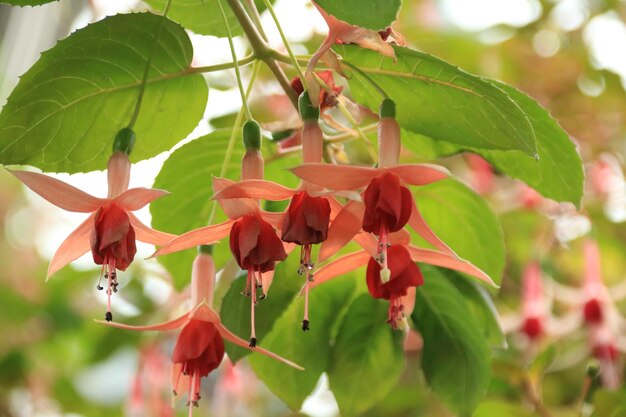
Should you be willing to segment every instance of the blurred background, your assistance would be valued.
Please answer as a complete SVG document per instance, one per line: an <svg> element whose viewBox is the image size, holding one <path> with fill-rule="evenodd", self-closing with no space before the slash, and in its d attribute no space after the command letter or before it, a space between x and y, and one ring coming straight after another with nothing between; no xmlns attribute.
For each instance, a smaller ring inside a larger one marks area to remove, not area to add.
<svg viewBox="0 0 626 417"><path fill-rule="evenodd" d="M395 28L405 36L409 45L442 58L468 71L507 82L526 92L547 108L577 143L585 164L587 176L586 195L580 212L572 206L546 201L520 183L501 177L479 158L456 156L448 159L467 182L488 199L500 217L506 238L508 257L502 288L495 297L498 310L510 321L519 315L523 272L531 261L539 259L545 274L558 284L579 289L584 275L583 236L592 236L599 244L604 282L619 296L626 269L626 183L623 176L623 160L626 148L626 0L405 0ZM170 336L114 332L91 322L101 316L106 297L95 289L98 274L88 255L45 282L47 263L62 240L84 219L58 209L24 188L4 170L0 172L0 417L61 416L170 416L187 413L182 405L170 410L169 357L174 341ZM129 0L64 0L35 8L0 5L0 106L4 103L21 76L38 58L39 54L75 30L111 14L146 9L141 2ZM532 366L540 367L544 401L552 416L583 416L587 369L593 361L583 330L565 340L546 339ZM293 415L290 411L259 382L244 361L234 369L226 363L209 376L198 416ZM177 308L186 297L172 290L171 280L155 260L142 261L154 248L141 245L136 261L120 281L123 291L114 298L114 309L126 318L143 314L152 319L162 317L159 312ZM520 390L516 372L529 353L528 335L512 333L509 339L510 349L495 354L493 382L485 402L476 415L532 415L528 406L533 400ZM407 346L408 368L400 386L368 416L450 415L427 391L419 371L419 343ZM326 27L309 2L301 0L277 0L274 7L297 54L312 53L324 38ZM210 132L219 120L240 109L240 101L232 71L210 73L211 94L205 117L191 137ZM225 39L193 35L195 66L230 61L230 54ZM339 415L323 376L315 393L306 401L300 414L321 417ZM134 166L131 186L150 186L167 154ZM58 177L80 188L105 194L106 178L102 172ZM611 404L626 404L625 397L607 392L600 395L608 413L595 415L618 416ZM252 102L280 92L277 84L257 82ZM266 11L262 14L272 46L282 50L279 37ZM560 317L568 317L568 307L552 309ZM235 40L241 57L246 50L245 41ZM139 217L149 223L149 211L142 210ZM623 371L623 359L619 355L615 365ZM615 334L616 347L621 349L619 334ZM617 300L617 308L623 312L625 304Z"/></svg>

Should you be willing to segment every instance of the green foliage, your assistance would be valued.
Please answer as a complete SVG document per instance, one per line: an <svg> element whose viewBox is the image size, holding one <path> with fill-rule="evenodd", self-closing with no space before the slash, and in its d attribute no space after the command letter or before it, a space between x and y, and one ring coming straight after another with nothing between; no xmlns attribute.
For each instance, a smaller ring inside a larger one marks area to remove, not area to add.
<svg viewBox="0 0 626 417"><path fill-rule="evenodd" d="M328 372L330 386L343 416L359 415L383 399L396 385L404 368L404 358L402 346L404 332L392 330L385 322L389 305L387 301L374 299L368 294L362 294L352 302L338 332Z"/></svg>
<svg viewBox="0 0 626 417"><path fill-rule="evenodd" d="M446 179L416 189L414 193L418 208L434 232L456 252L460 257L469 261L487 273L496 284L500 283L505 263L505 250L503 233L496 215L486 201L460 182L452 179Z"/></svg>
<svg viewBox="0 0 626 417"><path fill-rule="evenodd" d="M351 46L336 47L337 52L344 57L349 75L350 91L356 100L375 111L383 98L372 82L384 90L397 104L397 119L401 127L432 138L474 148L509 150L518 150L533 156L537 151L533 129L526 114L504 91L479 77L469 74L446 62L427 54L401 47L395 47L396 60L382 56L373 51Z"/></svg>
<svg viewBox="0 0 626 417"><path fill-rule="evenodd" d="M331 360L331 349L332 331L340 312L344 309L354 290L355 284L354 279L341 279L324 285L324 288L317 288L311 291L309 301L309 316L312 328L306 332L302 331L301 324L304 308L304 297L299 296L286 308L282 310L282 314L275 323L272 329L263 340L263 347L293 360L305 368L305 371L297 371L269 358L259 355L252 355L249 360L256 373L265 384L294 411L299 410L304 400L313 391L322 372L327 371ZM296 281L302 287L303 279L293 273L294 276L285 276L281 278ZM332 351L333 355L340 348L335 347Z"/></svg>
<svg viewBox="0 0 626 417"><path fill-rule="evenodd" d="M75 32L48 51L26 72L9 98L0 116L0 162L7 164L31 164L46 171L81 172L105 168L113 141L118 131L129 123L137 98L148 56L154 50L142 107L134 129L137 135L137 142L131 160L136 161L152 157L169 149L181 140L194 128L202 116L207 101L207 86L201 75L190 75L186 73L192 58L192 47L187 35L182 27L164 18L148 13L111 16ZM155 46L155 33L160 33Z"/></svg>
<svg viewBox="0 0 626 417"><path fill-rule="evenodd" d="M490 379L490 354L481 324L477 321L463 295L441 272L434 268L424 267L425 284L417 289L415 309L411 317L423 338L422 369L431 388L451 409L463 416L470 416L485 395Z"/></svg>
<svg viewBox="0 0 626 417"><path fill-rule="evenodd" d="M374 30L383 30L389 26L396 20L401 4L401 0L345 0L341 1L327 0L316 0L316 3L331 15L341 20L354 25Z"/></svg>
<svg viewBox="0 0 626 417"><path fill-rule="evenodd" d="M176 234L181 234L196 228L207 225L213 205L218 203L209 200L213 194L212 185L212 176L219 176L223 165L227 164L226 177L236 178L240 169L240 161L243 154L240 137L235 138L237 142L228 161L225 161L231 130L224 129L217 131L188 143L175 151L164 164L154 183L155 188L168 190L170 194L154 201L150 207L153 225L156 229ZM171 275L176 288L180 290L189 283L192 263L196 253L196 248L157 258ZM228 252L227 242L213 252L219 266L223 264ZM222 215L215 217L213 223L225 219ZM218 207L215 213L222 213Z"/></svg>

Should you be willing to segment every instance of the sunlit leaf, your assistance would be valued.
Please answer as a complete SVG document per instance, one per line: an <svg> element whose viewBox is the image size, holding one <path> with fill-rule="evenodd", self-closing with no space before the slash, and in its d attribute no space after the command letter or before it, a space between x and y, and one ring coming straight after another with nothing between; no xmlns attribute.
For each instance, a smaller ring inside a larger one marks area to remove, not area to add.
<svg viewBox="0 0 626 417"><path fill-rule="evenodd" d="M327 0L316 0L316 3L324 9L328 13L338 19L354 25L374 30L381 30L390 26L392 22L396 20L401 4L401 0L345 0L341 1Z"/></svg>
<svg viewBox="0 0 626 417"><path fill-rule="evenodd" d="M202 76L187 74L192 57L192 46L183 28L167 19L148 13L136 13L109 17L75 32L48 51L23 75L0 115L0 162L6 164L27 164L37 166L45 171L82 172L105 168L117 131L129 123L137 98L147 60L154 46L154 51L141 111L134 129L138 138L130 160L136 161L152 157L169 149L188 135L202 117L207 102L207 86ZM155 34L159 34L155 47Z"/></svg>

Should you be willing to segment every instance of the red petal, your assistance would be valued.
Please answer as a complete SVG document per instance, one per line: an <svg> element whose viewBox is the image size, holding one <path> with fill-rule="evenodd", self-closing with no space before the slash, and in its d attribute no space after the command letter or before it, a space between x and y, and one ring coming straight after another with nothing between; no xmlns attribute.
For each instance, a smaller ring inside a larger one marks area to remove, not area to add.
<svg viewBox="0 0 626 417"><path fill-rule="evenodd" d="M401 185L400 180L396 175L386 172L380 176L372 180L365 191L363 199L365 206L365 210L363 220L363 230L379 235L383 229L389 232L394 232L402 229L409 219L413 205L412 196L409 190L405 187Z"/></svg>
<svg viewBox="0 0 626 417"><path fill-rule="evenodd" d="M321 197L311 197L304 190L293 196L284 219L282 229L282 241L296 243L300 245L318 244L326 240L330 218L330 205L327 198Z"/></svg>

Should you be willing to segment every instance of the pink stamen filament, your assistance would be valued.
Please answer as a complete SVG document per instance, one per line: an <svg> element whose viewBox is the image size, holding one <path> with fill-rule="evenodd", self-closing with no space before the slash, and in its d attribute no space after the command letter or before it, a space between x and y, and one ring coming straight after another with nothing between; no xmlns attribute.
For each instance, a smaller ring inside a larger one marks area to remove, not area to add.
<svg viewBox="0 0 626 417"><path fill-rule="evenodd" d="M311 272L314 266L311 260L311 255L312 245L301 245L301 254L300 267L298 271L299 275L305 274L305 283L304 294L305 298L304 315L302 323L302 327L303 331L309 330L309 313L308 315L309 307L309 285L313 280L313 276Z"/></svg>
<svg viewBox="0 0 626 417"><path fill-rule="evenodd" d="M253 270L249 270L250 291L251 297L251 307L250 311L251 315L251 328L250 343L250 347L256 347L255 319L256 292L257 285L257 281L256 272L258 271ZM260 270L258 273L260 278L261 273Z"/></svg>
<svg viewBox="0 0 626 417"><path fill-rule="evenodd" d="M388 312L388 319L387 321L395 331L397 328L398 322L402 319L403 315L403 311L404 307L401 301L400 297L394 297L392 296L390 300L390 304Z"/></svg>

